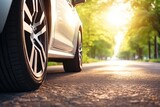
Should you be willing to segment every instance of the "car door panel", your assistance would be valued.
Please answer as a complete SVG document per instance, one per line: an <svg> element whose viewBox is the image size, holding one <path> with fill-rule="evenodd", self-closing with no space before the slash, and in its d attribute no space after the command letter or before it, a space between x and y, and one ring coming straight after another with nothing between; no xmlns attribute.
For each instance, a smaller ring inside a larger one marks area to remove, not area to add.
<svg viewBox="0 0 160 107"><path fill-rule="evenodd" d="M57 14L56 12L57 17L55 27L55 34L54 47L60 49L64 51L70 52L72 51L74 46L73 45L73 40L75 33L76 20L74 16L74 9L72 5L66 0L58 0L58 2L56 4L57 8L56 6L57 12L56 10Z"/></svg>

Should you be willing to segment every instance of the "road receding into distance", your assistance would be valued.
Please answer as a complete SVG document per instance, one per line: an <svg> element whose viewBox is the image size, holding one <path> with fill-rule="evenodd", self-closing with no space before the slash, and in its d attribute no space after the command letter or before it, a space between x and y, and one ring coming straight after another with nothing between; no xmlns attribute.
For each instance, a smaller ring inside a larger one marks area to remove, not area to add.
<svg viewBox="0 0 160 107"><path fill-rule="evenodd" d="M0 93L0 106L22 106L26 107L30 106L37 107L53 107L51 106L60 107L76 107L74 106L81 107L160 107L160 63L151 63L131 61L118 61L108 61L88 64L84 64L83 71L78 73L64 73L62 66L58 66L48 67L48 74L46 80L41 87L37 90L32 92L20 93Z"/></svg>

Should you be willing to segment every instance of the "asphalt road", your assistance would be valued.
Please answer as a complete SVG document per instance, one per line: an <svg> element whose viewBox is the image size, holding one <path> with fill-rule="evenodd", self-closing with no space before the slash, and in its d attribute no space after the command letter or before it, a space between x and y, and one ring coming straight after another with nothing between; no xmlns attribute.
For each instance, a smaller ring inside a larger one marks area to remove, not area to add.
<svg viewBox="0 0 160 107"><path fill-rule="evenodd" d="M37 90L33 92L21 93L0 93L0 107L160 107L160 64L156 63L133 62L131 61L108 61L106 62L95 63L89 64L85 64L82 72L78 73L64 73L61 66L57 67L48 67L48 74L46 80L41 87Z"/></svg>

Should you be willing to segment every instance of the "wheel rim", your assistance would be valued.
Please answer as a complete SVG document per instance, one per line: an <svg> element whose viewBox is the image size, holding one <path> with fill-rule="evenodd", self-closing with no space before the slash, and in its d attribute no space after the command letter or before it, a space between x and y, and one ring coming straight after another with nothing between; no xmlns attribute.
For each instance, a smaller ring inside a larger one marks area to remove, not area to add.
<svg viewBox="0 0 160 107"><path fill-rule="evenodd" d="M24 40L25 52L26 54L28 63L31 70L35 77L41 77L44 73L46 67L47 59L47 53L46 55L47 49L47 26L46 19L43 6L41 0L24 0L23 9L23 22Z"/></svg>
<svg viewBox="0 0 160 107"><path fill-rule="evenodd" d="M82 40L79 40L79 45L78 49L79 59L80 66L82 67ZM79 36L81 37L81 32L79 32Z"/></svg>

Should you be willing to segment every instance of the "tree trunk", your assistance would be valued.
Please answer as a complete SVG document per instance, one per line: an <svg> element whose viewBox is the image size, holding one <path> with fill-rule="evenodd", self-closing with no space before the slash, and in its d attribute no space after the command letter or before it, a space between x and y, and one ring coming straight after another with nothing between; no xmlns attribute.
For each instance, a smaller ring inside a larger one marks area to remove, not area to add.
<svg viewBox="0 0 160 107"><path fill-rule="evenodd" d="M149 39L148 44L148 56L150 60L151 58L151 43Z"/></svg>
<svg viewBox="0 0 160 107"><path fill-rule="evenodd" d="M157 36L155 36L154 41L154 58L157 59L158 57L158 45L157 40Z"/></svg>
<svg viewBox="0 0 160 107"><path fill-rule="evenodd" d="M137 51L138 59L143 59L143 49L141 48L137 48Z"/></svg>

